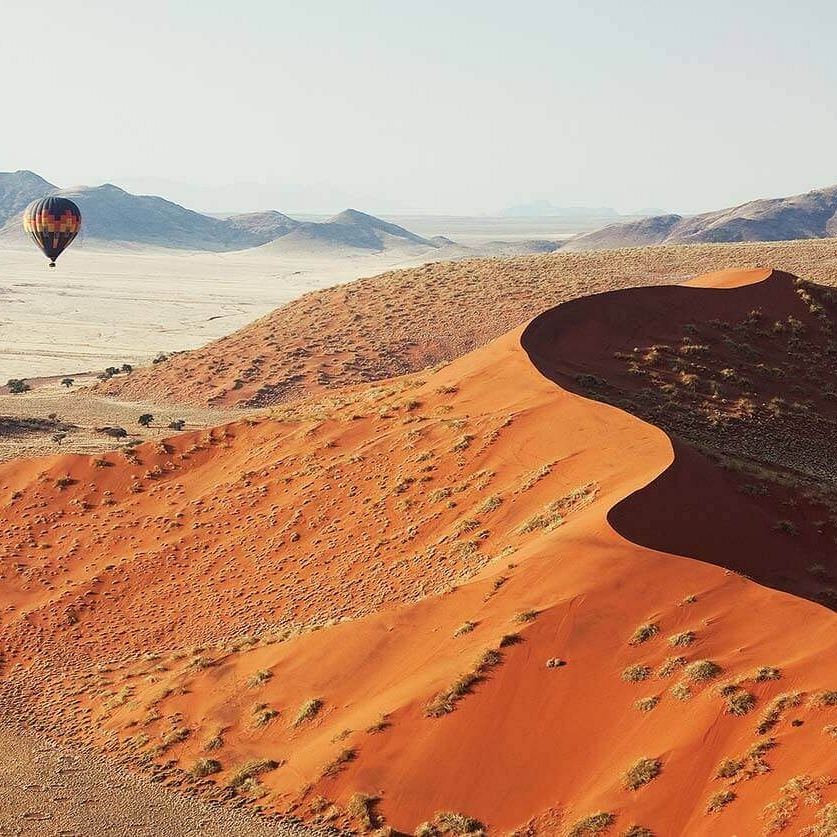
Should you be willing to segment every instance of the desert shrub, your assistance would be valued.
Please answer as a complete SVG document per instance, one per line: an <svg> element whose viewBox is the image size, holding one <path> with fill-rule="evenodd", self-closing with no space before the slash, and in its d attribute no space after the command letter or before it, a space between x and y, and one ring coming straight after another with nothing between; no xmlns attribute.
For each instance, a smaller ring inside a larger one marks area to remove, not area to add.
<svg viewBox="0 0 837 837"><path fill-rule="evenodd" d="M681 701L685 701L691 699L692 693L688 685L684 682L680 682L671 687L670 692L674 698Z"/></svg>
<svg viewBox="0 0 837 837"><path fill-rule="evenodd" d="M433 824L443 831L455 835L476 835L482 833L484 826L477 820L469 816L454 812L438 812L434 818Z"/></svg>
<svg viewBox="0 0 837 837"><path fill-rule="evenodd" d="M834 837L837 833L837 804L833 803L829 803L817 812L817 822L812 828L802 832L808 837Z"/></svg>
<svg viewBox="0 0 837 837"><path fill-rule="evenodd" d="M438 717L451 712L455 709L456 703L472 690L477 683L481 682L490 670L501 662L502 656L497 650L487 649L476 662L472 670L460 676L453 684L436 695L427 705L424 713L426 717Z"/></svg>
<svg viewBox="0 0 837 837"><path fill-rule="evenodd" d="M756 703L756 698L752 693L743 690L732 693L726 697L726 713L737 716L741 716L746 714L752 710Z"/></svg>
<svg viewBox="0 0 837 837"><path fill-rule="evenodd" d="M766 708L757 726L756 730L758 734L762 735L771 730L780 720L783 712L787 709L796 707L800 705L802 696L800 692L790 692L781 694L774 698Z"/></svg>
<svg viewBox="0 0 837 837"><path fill-rule="evenodd" d="M270 708L263 704L258 704L253 711L253 722L256 727L261 727L265 726L280 714L277 710Z"/></svg>
<svg viewBox="0 0 837 837"><path fill-rule="evenodd" d="M251 688L256 688L262 685L272 678L272 673L268 670L261 670L253 673L248 680L248 686Z"/></svg>
<svg viewBox="0 0 837 837"><path fill-rule="evenodd" d="M637 790L650 782L660 774L662 766L662 762L658 759L645 757L638 760L634 765L627 769L623 775L623 784L627 790Z"/></svg>
<svg viewBox="0 0 837 837"><path fill-rule="evenodd" d="M517 623L522 624L534 621L538 615L538 611L531 609L525 611L519 612L513 617L513 621Z"/></svg>
<svg viewBox="0 0 837 837"><path fill-rule="evenodd" d="M735 759L726 759L721 762L716 770L715 778L733 778L742 770L745 765L743 761Z"/></svg>
<svg viewBox="0 0 837 837"><path fill-rule="evenodd" d="M824 691L813 695L810 701L811 706L818 708L832 707L837 705L837 691Z"/></svg>
<svg viewBox="0 0 837 837"><path fill-rule="evenodd" d="M651 672L650 667L643 664L635 664L630 666L623 671L621 676L623 680L630 682L637 682L642 681L648 678Z"/></svg>
<svg viewBox="0 0 837 837"><path fill-rule="evenodd" d="M612 827L616 820L615 814L609 812L599 812L585 817L575 823L568 832L567 837L596 837L605 833Z"/></svg>
<svg viewBox="0 0 837 837"><path fill-rule="evenodd" d="M324 768L322 776L335 776L343 769L345 765L357 758L357 751L352 748L345 748Z"/></svg>
<svg viewBox="0 0 837 837"><path fill-rule="evenodd" d="M234 789L238 789L242 786L249 780L271 771L280 766L278 761L266 759L248 761L233 772L228 781L228 786Z"/></svg>
<svg viewBox="0 0 837 837"><path fill-rule="evenodd" d="M698 660L686 666L685 671L686 676L694 683L701 683L706 682L719 676L722 672L722 668L712 661L706 660Z"/></svg>
<svg viewBox="0 0 837 837"><path fill-rule="evenodd" d="M456 629L454 633L454 637L458 637L469 633L475 629L477 623L470 621L466 621Z"/></svg>
<svg viewBox="0 0 837 837"><path fill-rule="evenodd" d="M510 633L502 636L498 644L499 649L505 648L523 642L523 638L517 633Z"/></svg>
<svg viewBox="0 0 837 837"><path fill-rule="evenodd" d="M657 671L657 676L661 678L665 678L670 676L686 664L686 658L682 656L675 657L667 657Z"/></svg>
<svg viewBox="0 0 837 837"><path fill-rule="evenodd" d="M673 647L684 647L692 644L696 638L694 631L684 631L670 636L668 640L669 644Z"/></svg>
<svg viewBox="0 0 837 837"><path fill-rule="evenodd" d="M770 680L778 680L781 676L781 671L777 668L769 666L763 666L756 670L753 676L754 682L762 682Z"/></svg>
<svg viewBox="0 0 837 837"><path fill-rule="evenodd" d="M348 802L347 811L352 818L358 821L367 829L372 829L377 827L380 823L380 817L376 810L376 806L379 799L378 797L360 793L355 793Z"/></svg>
<svg viewBox="0 0 837 837"><path fill-rule="evenodd" d="M383 712L377 721L367 728L366 732L369 734L377 734L387 729L392 725L388 715Z"/></svg>
<svg viewBox="0 0 837 837"><path fill-rule="evenodd" d="M203 778L221 771L221 766L220 762L214 759L202 758L198 758L190 770L191 775L197 778Z"/></svg>
<svg viewBox="0 0 837 837"><path fill-rule="evenodd" d="M314 718L319 712L323 705L323 701L318 698L313 698L304 702L299 709L293 721L293 726L297 727L306 722Z"/></svg>
<svg viewBox="0 0 837 837"><path fill-rule="evenodd" d="M659 626L654 623L646 623L637 627L632 636L629 643L630 645L635 646L645 643L659 632Z"/></svg>
<svg viewBox="0 0 837 837"><path fill-rule="evenodd" d="M21 394L30 390L31 388L27 381L24 379L9 379L7 382L7 388L11 394Z"/></svg>
<svg viewBox="0 0 837 837"><path fill-rule="evenodd" d="M627 830L622 833L621 837L654 837L653 831L645 827L637 825L632 825Z"/></svg>
<svg viewBox="0 0 837 837"><path fill-rule="evenodd" d="M660 703L660 696L648 696L650 697L641 698L635 701L634 706L640 711L647 712L652 710Z"/></svg>
<svg viewBox="0 0 837 837"><path fill-rule="evenodd" d="M489 513L497 509L501 505L502 501L500 497L496 495L488 496L477 508L475 513L480 514L484 514Z"/></svg>
<svg viewBox="0 0 837 837"><path fill-rule="evenodd" d="M736 794L732 791L728 790L724 790L714 794L708 801L706 807L706 813L714 813L720 811L727 805L736 799Z"/></svg>

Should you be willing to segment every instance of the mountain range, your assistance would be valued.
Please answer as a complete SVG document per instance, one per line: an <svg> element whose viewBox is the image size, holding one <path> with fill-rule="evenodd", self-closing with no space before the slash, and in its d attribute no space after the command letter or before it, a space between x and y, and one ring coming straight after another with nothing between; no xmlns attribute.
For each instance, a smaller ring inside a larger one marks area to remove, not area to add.
<svg viewBox="0 0 837 837"><path fill-rule="evenodd" d="M577 236L564 245L565 249L578 250L605 249L666 244L719 243L753 241L781 241L801 239L837 237L837 185L789 197L755 200L736 207L687 217L675 214L660 215L622 223L611 224L599 230Z"/></svg>
<svg viewBox="0 0 837 837"><path fill-rule="evenodd" d="M193 211L160 197L134 195L112 184L62 190L30 171L0 173L0 242L13 243L25 240L21 222L22 211L32 200L52 194L62 195L74 201L80 208L84 221L81 242L149 246L175 249L223 252L253 248L272 243L275 250L316 251L354 250L372 252L408 247L437 250L441 243L414 234L403 228L350 208L325 222L300 221L276 211L253 212L218 218Z"/></svg>
<svg viewBox="0 0 837 837"><path fill-rule="evenodd" d="M415 256L444 250L444 259L479 254L442 236L424 237L392 223L350 208L325 221L300 221L273 210L214 217L191 210L161 197L134 195L112 184L63 190L31 171L0 173L0 244L24 241L20 215L30 201L51 194L64 195L79 204L84 220L81 243L160 247L172 249L223 252L263 247L267 253L301 256L383 252L404 250ZM594 231L582 233L566 241L491 241L480 247L478 253L498 255L566 249L576 251L673 244L779 241L837 236L837 185L794 196L755 200L736 207L690 216L663 214L610 224ZM617 215L613 209L561 209L545 200L505 210L508 217L570 216L580 213L603 221Z"/></svg>

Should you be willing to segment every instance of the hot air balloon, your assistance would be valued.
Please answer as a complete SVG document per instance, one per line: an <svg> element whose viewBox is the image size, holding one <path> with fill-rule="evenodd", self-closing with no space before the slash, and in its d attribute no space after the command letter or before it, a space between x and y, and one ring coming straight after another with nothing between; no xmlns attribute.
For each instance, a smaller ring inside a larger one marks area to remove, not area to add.
<svg viewBox="0 0 837 837"><path fill-rule="evenodd" d="M55 261L68 245L74 240L81 228L81 214L77 206L69 199L57 196L50 196L32 202L26 209L23 216L23 226L50 261L50 267L55 267Z"/></svg>

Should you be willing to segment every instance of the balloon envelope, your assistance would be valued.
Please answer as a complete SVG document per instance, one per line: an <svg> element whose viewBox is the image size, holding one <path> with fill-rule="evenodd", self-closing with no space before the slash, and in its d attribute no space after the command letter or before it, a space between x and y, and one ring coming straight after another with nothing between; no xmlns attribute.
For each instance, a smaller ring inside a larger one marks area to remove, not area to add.
<svg viewBox="0 0 837 837"><path fill-rule="evenodd" d="M50 260L50 266L55 266L55 260L76 237L81 227L81 214L76 204L65 197L52 196L33 201L24 211L23 220L24 229Z"/></svg>

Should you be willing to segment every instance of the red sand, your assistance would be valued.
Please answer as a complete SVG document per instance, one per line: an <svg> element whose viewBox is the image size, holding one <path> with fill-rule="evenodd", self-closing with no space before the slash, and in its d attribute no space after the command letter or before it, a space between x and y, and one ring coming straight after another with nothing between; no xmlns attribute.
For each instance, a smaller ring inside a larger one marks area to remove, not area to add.
<svg viewBox="0 0 837 837"><path fill-rule="evenodd" d="M837 788L810 786L837 771L837 745L822 727L837 723L837 708L811 705L812 694L837 688L837 621L830 610L727 571L759 560L759 518L727 478L678 480L678 510L703 509L703 529L713 509L738 509L735 549L712 537L699 540L699 561L635 544L613 530L607 519L630 507L632 518L659 520L644 504L655 495L640 491L673 464L674 450L665 432L616 408L558 388L533 367L516 331L420 380L403 379L335 395L334 403L297 409L297 421L264 421L173 438L166 452L142 445L135 465L114 454L104 468L81 456L12 463L0 468L0 508L4 516L0 589L3 602L5 688L34 725L85 740L123 757L173 761L172 783L200 757L217 758L223 770L209 778L222 787L247 759L274 759L283 765L261 776L259 806L345 824L347 803L355 792L378 797L377 810L385 823L406 834L445 809L477 817L492 834L565 834L579 818L601 811L614 813L613 835L638 822L658 835L760 834L767 828L764 807L780 800L794 834L809 825ZM507 633L520 636L447 715L426 718L425 706ZM716 684L748 676L762 665L780 668L781 679L743 679L730 693L751 692L756 706L744 715L729 714ZM729 297L773 294L763 271L708 278ZM690 683L682 668L658 677L664 660L714 660L724 672L710 683ZM777 746L735 776L716 778L717 765L773 735ZM661 774L636 791L623 788L623 773L642 756L661 760ZM765 736L755 726L775 695L804 693ZM547 331L538 343L541 357L558 370L567 359L550 355L555 335ZM690 313L699 320L715 291L693 290ZM728 789L736 795L719 813L705 813L710 796ZM597 298L572 304L579 326L602 304ZM647 680L628 683L621 673L635 663L651 667ZM293 724L304 701L323 701L314 718ZM333 619L347 620L285 638L283 627L320 624ZM631 636L645 622L659 627L647 641L632 646ZM587 344L572 346L577 360L605 337L590 329ZM257 703L279 712L263 726L254 725ZM670 646L668 637L689 630L696 636L689 646ZM344 749L354 753L329 776L324 771ZM670 687L687 682L691 699L676 699ZM661 702L645 713L633 704L653 695ZM561 526L545 507L563 498ZM220 729L223 745L209 752L203 747ZM259 632L254 648L233 637ZM624 321L639 313L625 296ZM262 670L271 673L259 686L248 682ZM659 537L678 538L676 520ZM368 733L384 713L386 728ZM471 632L453 635L467 621Z"/></svg>

